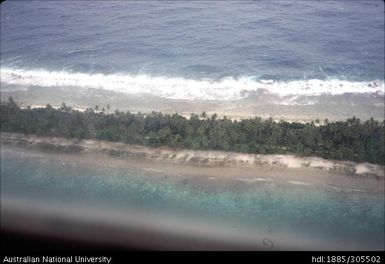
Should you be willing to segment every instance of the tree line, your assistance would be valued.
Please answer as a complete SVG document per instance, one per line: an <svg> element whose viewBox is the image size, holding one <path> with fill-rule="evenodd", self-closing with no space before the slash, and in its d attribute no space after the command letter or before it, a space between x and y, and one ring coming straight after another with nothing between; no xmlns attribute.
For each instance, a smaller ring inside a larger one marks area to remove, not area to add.
<svg viewBox="0 0 385 264"><path fill-rule="evenodd" d="M317 125L313 122L305 124L285 121L275 122L271 119L264 120L258 117L238 121L229 119L225 117L220 118L215 114L209 116L204 112L200 115L192 114L189 118L176 114L163 114L159 112L154 112L147 114L116 111L112 114L90 108L83 112L75 110L63 103L57 110L48 104L45 108L30 108L22 109L10 98L8 102L1 104L1 132L15 132L45 136L52 136L83 139L96 139L155 147L164 146L175 148L234 151L247 153L270 154L285 154L289 153L306 156L313 155L329 159L346 160L385 164L384 145L384 121L380 122L373 119L362 121L356 117L350 118L345 121L330 122L326 119L323 125Z"/></svg>

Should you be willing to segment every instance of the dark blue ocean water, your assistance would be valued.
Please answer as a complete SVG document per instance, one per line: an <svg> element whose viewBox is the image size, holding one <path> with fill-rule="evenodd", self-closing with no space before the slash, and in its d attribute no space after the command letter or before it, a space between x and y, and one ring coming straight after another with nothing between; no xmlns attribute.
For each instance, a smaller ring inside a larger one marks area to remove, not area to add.
<svg viewBox="0 0 385 264"><path fill-rule="evenodd" d="M170 90L159 94L167 97L178 98L178 89L199 89L192 93L192 97L199 98L198 93L206 93L202 98L214 99L208 95L206 90L225 89L224 98L237 98L238 89L252 90L260 87L253 83L261 80L284 81L297 81L289 85L273 87L272 91L293 89L292 93L301 93L296 90L299 86L308 89L309 84L301 85L298 81L317 80L331 81L325 84L311 83L311 93L316 94L317 90L338 93L339 81L366 82L384 79L384 1L374 0L367 1L270 1L248 2L217 1L197 2L193 1L165 2L139 1L72 1L8 1L1 4L1 66L3 83L50 86L65 85L123 90L118 83L124 83L124 89L131 93L150 92L157 94L155 86ZM367 92L367 84L351 86L343 82L346 91ZM95 80L95 74L105 74L95 83L86 78L90 76ZM383 89L383 84L377 85L373 92ZM218 92L213 97L220 97L222 93Z"/></svg>

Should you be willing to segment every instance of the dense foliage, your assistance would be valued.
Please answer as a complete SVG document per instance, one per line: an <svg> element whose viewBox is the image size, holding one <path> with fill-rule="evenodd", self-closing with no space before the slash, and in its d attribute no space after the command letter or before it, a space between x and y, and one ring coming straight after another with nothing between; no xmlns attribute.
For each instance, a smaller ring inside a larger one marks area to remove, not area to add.
<svg viewBox="0 0 385 264"><path fill-rule="evenodd" d="M189 119L177 114L170 115L153 112L145 115L140 113L136 114L116 111L112 114L106 114L104 110L96 111L90 108L83 112L73 110L63 103L61 109L55 109L48 105L44 108L26 109L20 109L11 97L9 102L1 104L1 132L16 132L46 136L56 136L69 138L92 139L98 139L150 146L166 146L178 148L223 150L252 153L269 154L295 153L301 155L314 155L331 159L343 159L355 161L366 161L385 165L384 148L384 122L379 122L372 119L362 122L354 117L342 122L327 122L318 126L313 122L307 124L297 123L290 123L285 121L275 122L271 119L263 120L257 117L240 121L233 121L226 118L218 119L216 113L209 118L204 112L199 116L192 113Z"/></svg>

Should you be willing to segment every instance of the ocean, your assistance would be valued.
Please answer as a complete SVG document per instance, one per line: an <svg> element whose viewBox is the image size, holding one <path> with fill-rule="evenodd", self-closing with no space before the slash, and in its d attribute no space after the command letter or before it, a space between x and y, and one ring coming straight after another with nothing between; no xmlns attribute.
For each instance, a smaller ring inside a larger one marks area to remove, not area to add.
<svg viewBox="0 0 385 264"><path fill-rule="evenodd" d="M78 108L111 105L111 112L115 110L177 112L183 114L205 111L239 118L259 116L298 120L312 120L324 118L339 120L354 116L384 120L384 2L379 0L349 1L337 1L137 1L6 1L1 4L0 62L1 100L7 100L10 95L22 106L51 104L58 106L63 102ZM144 211L153 215L146 218L168 223L158 214L167 214L182 229L196 227L200 223L212 223L209 229L232 234L243 234L262 247L274 245L273 249L292 247L296 249L339 249L384 250L384 193L341 192L308 186L283 186L266 183L248 184L242 182L230 185L202 182L189 181L178 184L157 180L168 175L146 170L124 170L103 164L88 166L51 160L48 154L31 155L22 151L17 153L5 152L1 157L1 191L2 209L12 200L21 200L26 207L45 207L75 215L74 208L92 208L98 212L111 210L110 217L120 212Z"/></svg>
<svg viewBox="0 0 385 264"><path fill-rule="evenodd" d="M188 1L168 2L146 1L81 1L7 1L1 4L1 88L49 87L52 91L60 87L68 87L100 89L133 95L142 94L171 99L198 100L238 100L262 91L281 96L313 96L351 94L372 94L384 96L384 1L367 1L205 1Z"/></svg>

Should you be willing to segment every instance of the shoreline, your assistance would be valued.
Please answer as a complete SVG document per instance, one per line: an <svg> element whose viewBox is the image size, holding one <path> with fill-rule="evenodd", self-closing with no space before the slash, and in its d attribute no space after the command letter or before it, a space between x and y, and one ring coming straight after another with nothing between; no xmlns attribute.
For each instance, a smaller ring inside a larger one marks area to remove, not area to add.
<svg viewBox="0 0 385 264"><path fill-rule="evenodd" d="M174 150L166 148L150 148L103 141L41 137L19 134L1 133L1 150L3 166L16 158L21 166L25 161L32 162L37 166L47 164L59 170L77 170L82 171L89 168L102 169L110 168L128 171L127 175L121 175L121 182L132 179L141 179L162 184L171 184L178 188L190 188L198 190L223 190L234 192L260 192L266 188L274 190L271 195L287 190L291 192L304 191L310 194L314 191L321 192L328 197L338 197L352 199L383 197L384 189L384 180L373 174L363 173L362 167L354 174L319 163L323 159L313 158L300 158L290 155L256 155L215 151L204 151ZM65 238L93 241L92 236L95 232L103 234L98 242L124 247L141 242L140 238L145 238L143 246L148 245L155 248L173 249L177 246L181 249L191 248L201 250L209 249L214 250L232 249L243 250L281 250L304 248L308 250L321 247L327 250L340 247L345 250L351 250L368 246L360 240L347 242L346 237L339 240L338 235L326 244L323 239L316 236L309 237L305 234L289 233L283 230L268 231L263 224L260 229L234 229L223 228L215 223L208 225L199 225L195 219L190 222L182 218L169 215L144 215L145 211L134 211L124 212L113 208L109 211L88 207L81 203L57 206L49 200L33 201L10 193L3 194L2 222L7 230ZM211 157L209 164L202 165L192 157ZM46 228L47 221L62 227L55 232ZM110 181L109 173L101 174L105 181ZM164 240L169 241L179 241L176 243L157 243ZM265 238L274 243L266 245ZM311 161L307 167L303 161ZM177 231L165 233L165 229ZM29 223L23 220L28 215ZM173 157L170 153L181 155ZM377 249L377 245L368 247ZM210 236L199 236L204 233ZM369 167L374 164L364 164Z"/></svg>
<svg viewBox="0 0 385 264"><path fill-rule="evenodd" d="M58 163L78 165L115 167L126 169L137 169L145 171L162 179L174 180L180 183L184 179L211 184L239 184L243 185L266 184L282 184L288 186L296 186L305 188L312 187L320 187L330 191L359 192L384 192L384 166L367 163L356 163L348 161L341 161L327 160L316 157L299 157L292 155L267 155L238 153L232 152L214 151L178 150L167 148L153 148L112 142L93 140L83 140L36 136L1 132L1 141L3 158L10 151L16 153L28 153L42 159L49 158Z"/></svg>
<svg viewBox="0 0 385 264"><path fill-rule="evenodd" d="M296 119L272 118L273 122L278 123L282 121L282 120L287 122L290 123L295 123L308 124L312 122L315 122L317 120L303 119ZM232 121L239 121L246 120L252 118L252 116L227 116L229 115L219 113L217 117L222 118L226 117L228 119ZM46 105L20 105L21 110L22 109L26 109L29 107L32 109L46 108ZM190 113L183 112L185 113L177 113L187 119L190 119L191 115L191 114L195 114L200 115L200 113L195 113L193 112L189 114ZM74 111L84 112L88 109L81 107L71 107ZM313 124L316 126L320 126L325 124L324 120L318 120L318 122ZM107 110L103 113L108 114L113 114L114 111L109 110ZM50 106L55 109L60 109L60 106L52 105ZM133 114L137 114L141 111L129 111ZM266 117L262 117L261 116L262 120L266 120L270 118L265 116ZM213 114L217 114L215 112L205 113L209 115ZM144 115L151 113L152 112L143 112ZM101 113L103 111L99 111L93 110L97 113Z"/></svg>
<svg viewBox="0 0 385 264"><path fill-rule="evenodd" d="M208 115L216 114L220 117L226 117L233 120L239 120L253 118L257 116L263 119L283 120L293 122L310 122L318 119L322 121L326 118L330 121L342 121L354 116L363 120L369 120L371 117L382 122L384 114L383 96L377 95L362 95L352 94L311 96L296 98L292 104L280 103L283 98L262 92L239 100L190 100L161 98L151 95L132 95L100 89L77 89L69 87L58 87L53 90L48 87L25 87L21 90L13 87L2 87L1 94L4 102L11 97L23 107L30 105L44 106L48 103L59 108L63 101L74 109L85 109L97 105L101 108L111 105L111 110L106 113L114 112L114 110L146 113L150 113L153 111L171 115L175 113L185 116L190 116L191 112L198 115L205 111Z"/></svg>

